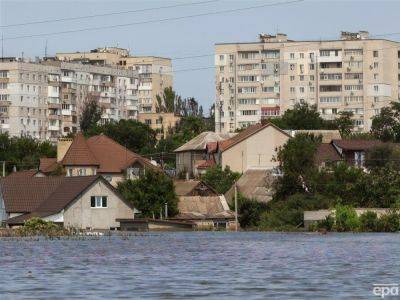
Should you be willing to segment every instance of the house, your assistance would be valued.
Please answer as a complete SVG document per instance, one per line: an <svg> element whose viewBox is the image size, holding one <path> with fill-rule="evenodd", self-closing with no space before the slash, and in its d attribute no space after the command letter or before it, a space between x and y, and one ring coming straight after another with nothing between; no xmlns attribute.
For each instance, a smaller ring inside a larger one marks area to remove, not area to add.
<svg viewBox="0 0 400 300"><path fill-rule="evenodd" d="M213 189L202 181L194 180L179 180L174 182L176 192L179 198L178 206L179 214L169 220L175 220L194 223L197 229L204 228L212 229L216 228L228 229L234 225L235 215L233 211L231 211L226 201L224 196L219 194Z"/></svg>
<svg viewBox="0 0 400 300"><path fill-rule="evenodd" d="M353 165L363 167L365 162L365 155L366 151L370 149L383 144L380 140L365 140L355 139L353 140L332 140L332 144L339 153L343 160L350 165Z"/></svg>
<svg viewBox="0 0 400 300"><path fill-rule="evenodd" d="M84 176L68 177L60 176L38 177L8 177L0 179L0 221L11 227L21 225L27 220L34 217L38 217L45 220L61 224L66 227L71 227L81 229L116 229L120 226L116 219L121 218L133 218L134 214L134 209L130 203L126 202L123 198L111 184L100 175L94 176Z"/></svg>
<svg viewBox="0 0 400 300"><path fill-rule="evenodd" d="M251 126L229 139L219 142L214 152L210 150L209 159L213 159L224 168L228 165L232 171L242 173L252 169L272 169L279 164L273 160L277 153L277 149L285 144L291 135L270 123L266 124L256 124ZM210 148L214 148L212 144Z"/></svg>
<svg viewBox="0 0 400 300"><path fill-rule="evenodd" d="M211 132L207 131L200 134L175 150L174 151L176 155L176 168L177 174L185 174L190 175L186 177L196 177L199 175L199 171L198 166L202 165L206 161L207 153L206 146L210 143L214 143L228 139L235 135L231 133L219 133Z"/></svg>
<svg viewBox="0 0 400 300"><path fill-rule="evenodd" d="M64 138L59 140L57 146L57 158L53 159L45 158L40 160L40 165L39 170L44 173L48 174L55 170L60 165L67 176L90 176L100 174L110 182L115 187L120 180L135 178L149 169L159 171L160 169L148 159L141 156L131 151L103 134L94 136L87 139L79 132L74 139L70 139Z"/></svg>
<svg viewBox="0 0 400 300"><path fill-rule="evenodd" d="M340 154L332 143L321 143L317 148L315 155L315 162L317 166L322 167L327 167L337 163L343 160Z"/></svg>
<svg viewBox="0 0 400 300"><path fill-rule="evenodd" d="M35 177L44 177L45 175L40 171L33 169L29 169L31 170L26 170L16 171L11 173L6 177L9 178L18 178Z"/></svg>
<svg viewBox="0 0 400 300"><path fill-rule="evenodd" d="M307 134L311 134L315 136L321 136L321 142L324 143L331 143L332 140L336 139L341 139L341 136L339 130L286 130L284 131L288 133L293 137L294 137L298 134L302 134L306 133Z"/></svg>

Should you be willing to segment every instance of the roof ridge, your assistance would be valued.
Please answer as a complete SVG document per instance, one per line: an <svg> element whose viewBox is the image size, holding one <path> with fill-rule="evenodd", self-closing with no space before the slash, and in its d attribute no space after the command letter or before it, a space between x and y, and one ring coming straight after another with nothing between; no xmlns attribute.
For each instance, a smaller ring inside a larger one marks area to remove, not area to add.
<svg viewBox="0 0 400 300"><path fill-rule="evenodd" d="M135 152L131 151L130 149L125 146L122 145L111 138L104 134L99 134L101 135L96 135L89 138L88 140L92 138L96 138L103 137L105 138L112 143L121 148L129 152L135 156L141 156ZM90 148L89 144L88 147Z"/></svg>
<svg viewBox="0 0 400 300"><path fill-rule="evenodd" d="M92 151L89 146L86 139L82 133L78 133L69 147L62 160L62 164L64 164L64 162L68 156L69 155L73 155L71 154L73 150L71 150L75 144L76 146L78 142L78 141L82 143L89 153L89 155L91 155L96 165L99 165L99 162L97 158Z"/></svg>

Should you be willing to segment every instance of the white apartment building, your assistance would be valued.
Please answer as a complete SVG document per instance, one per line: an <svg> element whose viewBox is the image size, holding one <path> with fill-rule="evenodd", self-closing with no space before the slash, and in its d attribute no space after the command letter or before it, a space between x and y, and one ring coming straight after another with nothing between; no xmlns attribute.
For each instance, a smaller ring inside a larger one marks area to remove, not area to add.
<svg viewBox="0 0 400 300"><path fill-rule="evenodd" d="M8 59L0 62L0 132L7 132L12 136L30 136L43 140L47 139L55 140L59 137L79 131L79 116L86 102L92 98L97 101L102 110L101 122L105 123L113 120L117 121L121 119L131 118L137 118L138 110L137 89L139 84L138 71L108 67L104 67L48 60L32 62L13 59Z"/></svg>
<svg viewBox="0 0 400 300"><path fill-rule="evenodd" d="M362 31L356 33L342 32L339 40L306 41L290 41L285 34L270 35L260 34L259 42L247 43L229 43L215 44L216 86L215 119L217 132L233 132L238 128L259 122L263 118L279 116L297 103L305 102L316 106L324 119L334 119L340 111L353 111L355 130L368 131L372 123L371 118L379 113L380 109L399 99L400 69L400 43L391 40L369 38L368 32Z"/></svg>

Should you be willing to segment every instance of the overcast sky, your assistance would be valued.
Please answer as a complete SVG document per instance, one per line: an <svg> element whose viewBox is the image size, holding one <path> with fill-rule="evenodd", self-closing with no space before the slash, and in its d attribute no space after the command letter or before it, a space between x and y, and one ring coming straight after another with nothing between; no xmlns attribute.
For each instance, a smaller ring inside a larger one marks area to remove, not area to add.
<svg viewBox="0 0 400 300"><path fill-rule="evenodd" d="M93 27L142 22L152 20L178 17L260 5L271 3L288 2L284 0L245 1L233 0L209 1L203 4L94 18L88 18L63 22L39 24L16 27L4 27L4 25L46 20L143 9L186 3L208 1L206 0L174 1L99 1L95 0L79 1L42 1L0 0L0 17L1 29L4 39L4 56L20 56L23 51L25 57L43 56L46 42L48 39L48 56L57 52L82 51L103 46L116 46L130 48L133 55L151 55L180 58L188 56L210 55L205 57L173 60L174 70L181 70L203 68L207 69L183 72L176 72L174 80L174 89L184 97L195 97L207 109L214 100L214 59L213 55L215 42L244 42L255 41L259 33L271 33L282 32L287 34L291 40L337 38L341 30L351 31L366 30L373 34L394 33L400 30L400 1L306 1L227 13L153 23L141 24L99 30L20 39L9 39L18 36L56 32ZM387 36L385 38L400 41L400 34Z"/></svg>

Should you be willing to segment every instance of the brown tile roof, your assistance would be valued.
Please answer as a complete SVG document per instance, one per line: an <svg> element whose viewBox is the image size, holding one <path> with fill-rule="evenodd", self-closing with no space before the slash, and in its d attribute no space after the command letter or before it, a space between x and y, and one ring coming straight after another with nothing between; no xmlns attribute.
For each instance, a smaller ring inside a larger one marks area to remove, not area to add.
<svg viewBox="0 0 400 300"><path fill-rule="evenodd" d="M175 150L174 151L174 152L195 151L203 151L206 149L206 145L211 142L216 142L225 140L230 138L236 134L232 133L218 133L207 131L201 133Z"/></svg>
<svg viewBox="0 0 400 300"><path fill-rule="evenodd" d="M88 139L87 142L88 147L91 151L99 164L99 168L97 171L100 173L120 173L129 166L137 162L145 167L150 168L155 170L159 170L158 166L153 165L150 160L139 155L131 151L113 140L105 135L96 135L98 136L93 136Z"/></svg>
<svg viewBox="0 0 400 300"><path fill-rule="evenodd" d="M328 162L328 161L332 162L339 161L342 159L340 155L334 146L330 143L321 143L318 147L315 154L315 160L317 164L319 164L323 162Z"/></svg>
<svg viewBox="0 0 400 300"><path fill-rule="evenodd" d="M53 171L57 168L57 158L47 158L43 157L45 158L40 158L40 161L39 170L44 173L49 173Z"/></svg>
<svg viewBox="0 0 400 300"><path fill-rule="evenodd" d="M104 179L101 175L95 176L67 177L60 176L21 178L17 180L9 180L1 179L0 184L7 212L16 212L25 213L24 215L6 220L8 224L20 224L32 217L43 217L58 213L64 209L89 187L96 182L100 180L105 183L108 187L116 193L121 200L125 201L122 197L110 183Z"/></svg>
<svg viewBox="0 0 400 300"><path fill-rule="evenodd" d="M97 166L100 164L96 158L89 147L83 134L78 133L71 144L62 161L63 166Z"/></svg>
<svg viewBox="0 0 400 300"><path fill-rule="evenodd" d="M204 191L206 190L212 194L217 195L218 193L212 188L204 182L199 180L176 180L175 179L174 184L175 191L178 196L188 196L192 195L192 192L197 188L201 189Z"/></svg>
<svg viewBox="0 0 400 300"><path fill-rule="evenodd" d="M6 177L9 178L18 178L23 177L23 178L27 177L31 177L35 176L38 172L37 170L21 170L23 171L13 172Z"/></svg>
<svg viewBox="0 0 400 300"><path fill-rule="evenodd" d="M263 125L259 123L254 125L250 126L233 137L227 140L226 140L219 142L219 148L221 152L225 151L235 145L239 143L258 132L270 126L274 127L276 129L284 134L289 137L292 137L288 133L282 130L276 126L270 123L265 124Z"/></svg>
<svg viewBox="0 0 400 300"><path fill-rule="evenodd" d="M333 141L332 139L332 143L338 147L344 149L342 150L347 150L358 151L367 150L376 146L382 145L383 144L381 141L377 140L361 140L357 139L349 140L334 139Z"/></svg>
<svg viewBox="0 0 400 300"><path fill-rule="evenodd" d="M210 159L208 160L199 161L201 162L196 166L197 168L198 169L206 169L208 168L216 165L215 161L212 159Z"/></svg>

